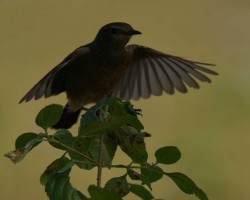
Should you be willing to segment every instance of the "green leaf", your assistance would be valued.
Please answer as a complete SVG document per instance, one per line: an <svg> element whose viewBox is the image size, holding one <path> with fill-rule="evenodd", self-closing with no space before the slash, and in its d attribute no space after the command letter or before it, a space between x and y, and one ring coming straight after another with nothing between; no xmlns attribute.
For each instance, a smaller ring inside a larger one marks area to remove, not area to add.
<svg viewBox="0 0 250 200"><path fill-rule="evenodd" d="M74 139L75 139L69 131L65 129L61 129L59 130L53 135L48 138L48 142L54 147L62 150L67 150L68 148L66 147L72 147Z"/></svg>
<svg viewBox="0 0 250 200"><path fill-rule="evenodd" d="M50 127L51 127L57 123L59 121L62 114L63 108L63 106L56 104L52 104L47 106L40 111L36 117L36 119L35 121L38 126L42 127L45 131Z"/></svg>
<svg viewBox="0 0 250 200"><path fill-rule="evenodd" d="M136 117L126 114L128 115L123 116L111 115L107 121L92 121L87 124L83 125L80 126L79 135L86 135L84 136L90 135L94 135L103 133L107 133L115 130L126 124L130 124L135 127L137 128L140 127L140 123L138 119Z"/></svg>
<svg viewBox="0 0 250 200"><path fill-rule="evenodd" d="M102 162L104 166L108 166L112 164L113 158L114 158L117 147L117 145L114 140L110 139L107 135L108 134L105 134L103 139L102 150ZM92 151L92 156L96 158L97 159L99 159L99 152L94 156ZM96 149L100 149L99 144L96 146L95 147Z"/></svg>
<svg viewBox="0 0 250 200"><path fill-rule="evenodd" d="M117 194L116 193L106 189L98 187L92 185L90 186L89 186L88 190L92 200L122 200L122 198Z"/></svg>
<svg viewBox="0 0 250 200"><path fill-rule="evenodd" d="M68 151L69 154L71 158L75 162L77 166L83 169L87 169L89 170L96 166L96 164L85 157L86 156L91 159L93 159L91 155L92 147L92 143L98 142L98 139L94 140L96 139L92 136L93 137L88 137L80 136L82 137L77 137L73 143L73 149L75 149L75 151ZM93 150L96 151L98 150ZM94 151L93 153L95 153Z"/></svg>
<svg viewBox="0 0 250 200"><path fill-rule="evenodd" d="M137 172L131 169L127 169L127 173L132 180L141 180L140 177L142 175Z"/></svg>
<svg viewBox="0 0 250 200"><path fill-rule="evenodd" d="M147 162L148 155L147 153L145 144L144 139L144 133L142 133L138 131L134 128L130 126L123 126L123 127L119 129L119 131L113 136L115 136L118 143L123 152L125 152L135 163L144 164Z"/></svg>
<svg viewBox="0 0 250 200"><path fill-rule="evenodd" d="M84 157L82 154L96 161L96 163L99 159L100 147L100 142L101 135L100 135L88 137L83 136L76 138L76 139L73 144L73 148L78 152L69 151L69 153L71 157L75 162L76 160L76 165L84 169L92 169L96 164ZM111 164L112 161L114 157L116 149L117 149L117 145L114 140L113 140L106 134L105 133L103 137L102 150L102 164L106 166Z"/></svg>
<svg viewBox="0 0 250 200"><path fill-rule="evenodd" d="M69 174L71 169L69 169L61 173L56 173L47 180L45 188L45 190L50 200L86 200L89 199L85 196L79 191L72 187L71 183L69 181Z"/></svg>
<svg viewBox="0 0 250 200"><path fill-rule="evenodd" d="M172 179L181 190L185 193L190 194L194 194L201 200L208 200L208 198L204 192L194 183L194 181L185 175L181 173L177 172L173 172L175 173L165 173L165 175L166 175Z"/></svg>
<svg viewBox="0 0 250 200"><path fill-rule="evenodd" d="M105 189L111 190L112 191L116 193L120 196L123 197L127 195L130 191L129 189L129 185L125 177L123 176L121 177L117 177L113 178L108 181L107 182L105 185Z"/></svg>
<svg viewBox="0 0 250 200"><path fill-rule="evenodd" d="M92 121L99 120L100 118L100 110L108 104L108 98L104 98L102 99L95 104L95 105L88 109L86 113L85 112L81 119L81 125L85 126L87 124Z"/></svg>
<svg viewBox="0 0 250 200"><path fill-rule="evenodd" d="M150 190L152 190L151 183L151 182L146 176L139 173L131 169L127 169L127 172L129 176L132 180L141 180L143 184L146 184Z"/></svg>
<svg viewBox="0 0 250 200"><path fill-rule="evenodd" d="M150 200L154 198L152 194L146 189L141 185L133 184L129 184L130 188L130 191L139 197L144 200Z"/></svg>
<svg viewBox="0 0 250 200"><path fill-rule="evenodd" d="M130 125L131 126L138 130L142 130L144 128L140 121L139 121L131 104L129 103L131 102L124 102L117 98L110 98L109 101L109 111L114 119L113 120L121 124L120 126L124 124Z"/></svg>
<svg viewBox="0 0 250 200"><path fill-rule="evenodd" d="M45 186L49 180L53 179L54 175L58 173L62 173L71 169L74 164L74 162L68 159L68 158L64 156L54 161L49 165L41 176L40 179L41 184Z"/></svg>
<svg viewBox="0 0 250 200"><path fill-rule="evenodd" d="M123 102L119 100L116 98L108 98L110 99L105 99L99 102L93 107L88 110L83 116L81 120L81 124L79 130L79 135L91 135L105 133L112 131L121 127L122 125L129 124L138 130L144 129L143 128L143 126L137 118L137 117L132 114L131 113L131 109L128 109L128 102Z"/></svg>
<svg viewBox="0 0 250 200"><path fill-rule="evenodd" d="M178 161L181 157L181 153L177 147L171 146L167 146L165 147L159 148L155 153L155 158L156 156L157 163L170 164L172 164Z"/></svg>
<svg viewBox="0 0 250 200"><path fill-rule="evenodd" d="M98 135L109 132L110 131L113 129L112 124L110 127L110 124L102 122L103 121L92 121L85 125L86 126L81 125L79 131L79 136L85 136Z"/></svg>
<svg viewBox="0 0 250 200"><path fill-rule="evenodd" d="M155 182L160 179L161 179L164 173L162 169L160 167L156 166L147 165L149 166L145 167L142 167L141 170L141 174L145 177L146 177L147 180L142 182L142 184L146 184L150 183Z"/></svg>
<svg viewBox="0 0 250 200"><path fill-rule="evenodd" d="M18 136L18 137L15 142L15 148L17 149L25 147L28 143L41 137L42 136L32 132L26 132L28 133L23 133L22 135ZM41 142L42 141L39 141L35 144L34 144L32 148L33 148Z"/></svg>
<svg viewBox="0 0 250 200"><path fill-rule="evenodd" d="M50 199L51 200L87 200L87 197L86 197L80 192L72 187L71 183L69 181L69 174L74 163L70 160L64 156L58 159L57 159L50 164L42 175L41 174L40 180L41 184L45 185L45 190Z"/></svg>
<svg viewBox="0 0 250 200"><path fill-rule="evenodd" d="M27 153L40 143L43 141L43 135L31 133L24 133L18 137L14 146L19 147L15 150L5 154L5 156L9 158L15 163L17 163L21 161L27 154Z"/></svg>

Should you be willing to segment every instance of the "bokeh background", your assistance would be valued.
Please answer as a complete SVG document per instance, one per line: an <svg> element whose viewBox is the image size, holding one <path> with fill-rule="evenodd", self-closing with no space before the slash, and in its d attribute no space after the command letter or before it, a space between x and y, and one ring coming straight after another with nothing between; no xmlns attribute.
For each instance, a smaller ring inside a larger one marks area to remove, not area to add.
<svg viewBox="0 0 250 200"><path fill-rule="evenodd" d="M18 105L18 101L38 80L69 53L78 47L91 41L101 26L109 22L120 21L128 22L144 34L133 38L131 43L142 44L172 54L186 57L195 60L217 64L215 70L219 72L220 76L212 77L213 84L202 84L199 91L191 89L188 94L176 94L172 96L166 95L132 103L143 110L143 115L141 119L145 126L145 130L153 134L147 141L147 148L150 153L150 160L154 160L153 152L159 147L169 145L176 145L182 151L182 159L172 166L165 168L166 171L180 171L191 177L207 194L211 200L233 200L237 199L246 200L250 199L249 189L250 169L250 90L249 86L250 72L250 2L246 0L213 0L205 1L187 0L183 1L169 0L108 0L98 1L76 0L72 1L60 0L0 0L0 90L1 94L0 103L0 156L0 199L38 200L47 199L44 189L39 183L39 176L49 163L61 155L60 151L52 148L47 144L42 144L31 152L21 163L15 165L2 155L14 148L14 142L17 136L26 131L41 131L35 126L34 119L40 108L51 103L58 103L65 104L65 94L50 98ZM153 184L153 193L156 198L167 199L189 200L196 199L196 196L183 194L170 179L165 178L158 183ZM95 184L96 178L96 171L88 172L74 168L71 180L74 186L84 192L88 184ZM121 174L118 170L114 172L104 170L104 180L115 174ZM120 155L114 162L119 163L124 162L124 156L119 150ZM132 194L126 199L136 199ZM77 125L71 130L76 133Z"/></svg>

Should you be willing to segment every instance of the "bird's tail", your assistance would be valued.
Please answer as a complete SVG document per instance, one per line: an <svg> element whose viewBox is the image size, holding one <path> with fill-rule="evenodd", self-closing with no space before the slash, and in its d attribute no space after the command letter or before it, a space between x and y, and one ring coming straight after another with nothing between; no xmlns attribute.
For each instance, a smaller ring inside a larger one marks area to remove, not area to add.
<svg viewBox="0 0 250 200"><path fill-rule="evenodd" d="M76 123L81 111L81 109L78 110L74 112L70 112L68 109L68 105L67 103L65 107L64 107L62 115L60 119L52 128L57 129L67 129L69 128Z"/></svg>

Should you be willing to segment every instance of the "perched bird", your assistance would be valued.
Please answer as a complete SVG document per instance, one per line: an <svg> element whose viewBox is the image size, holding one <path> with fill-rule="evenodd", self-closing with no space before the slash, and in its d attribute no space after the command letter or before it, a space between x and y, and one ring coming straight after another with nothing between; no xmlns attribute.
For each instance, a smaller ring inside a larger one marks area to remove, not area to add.
<svg viewBox="0 0 250 200"><path fill-rule="evenodd" d="M132 44L133 45L126 45L132 36L142 33L134 29L128 23L116 22L105 25L101 28L92 42L78 48L70 54L60 63L44 76L19 102L29 101L33 98L38 99L43 96L48 97L64 92L67 94L68 102L64 108L62 116L60 120L53 128L70 128L77 120L83 106L90 103L95 103L105 96L114 96L126 100L144 98L148 98L152 95L161 95L163 91L169 94L173 94L177 90L183 93L187 93L187 86L198 89L199 87L197 80L205 82L212 82L205 74L217 75L216 72L202 66L212 66L213 64L191 61L180 57L167 54L144 46Z"/></svg>

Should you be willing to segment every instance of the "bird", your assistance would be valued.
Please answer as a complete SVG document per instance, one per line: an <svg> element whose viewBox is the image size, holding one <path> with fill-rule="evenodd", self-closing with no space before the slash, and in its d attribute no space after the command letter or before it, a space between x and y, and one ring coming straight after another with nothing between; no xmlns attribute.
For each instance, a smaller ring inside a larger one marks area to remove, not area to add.
<svg viewBox="0 0 250 200"><path fill-rule="evenodd" d="M208 68L215 65L206 63L189 60L185 58L165 53L142 45L134 44L128 44L132 36L143 34L134 28L129 24L124 22L112 22L101 27L93 41L76 49L66 57L29 90L19 103L27 102L34 98L36 100L44 96L45 98L65 92L66 92L68 102L63 109L62 115L58 123L53 126L54 129L67 129L76 123L83 107L88 104L97 102L106 96L117 97L123 100L138 100L141 98L148 99L151 95L160 96L164 92L168 94L174 94L176 90L182 93L187 93L187 87L198 89L200 88L198 81L211 83L211 79L206 74L218 75L218 73Z"/></svg>

